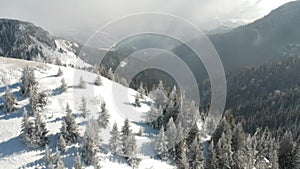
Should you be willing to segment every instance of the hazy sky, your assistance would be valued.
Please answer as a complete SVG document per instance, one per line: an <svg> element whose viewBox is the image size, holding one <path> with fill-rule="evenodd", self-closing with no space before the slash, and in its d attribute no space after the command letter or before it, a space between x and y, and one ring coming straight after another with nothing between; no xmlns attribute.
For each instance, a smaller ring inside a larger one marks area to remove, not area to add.
<svg viewBox="0 0 300 169"><path fill-rule="evenodd" d="M111 20L124 16L140 12L161 12L168 13L182 17L188 20L203 29L214 27L226 20L235 19L253 20L261 17L265 15L275 8L291 0L0 0L0 18L17 18L23 20L29 21L46 29L54 34L58 34L66 32L79 32L85 30L92 31Z"/></svg>

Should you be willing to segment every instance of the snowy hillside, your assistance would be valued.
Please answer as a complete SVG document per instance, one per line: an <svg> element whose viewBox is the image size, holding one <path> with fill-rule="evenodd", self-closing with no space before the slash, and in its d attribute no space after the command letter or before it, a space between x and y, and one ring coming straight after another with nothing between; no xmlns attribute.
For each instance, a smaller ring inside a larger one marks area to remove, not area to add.
<svg viewBox="0 0 300 169"><path fill-rule="evenodd" d="M110 137L109 133L115 121L120 129L126 119L120 111L116 107L112 95L112 85L117 86L120 91L128 93L130 103L124 101L122 107L122 111L130 110L133 107L142 114L150 110L149 104L151 101L147 98L141 102L141 107L136 108L134 106L136 91L125 87L109 80L101 76L103 86L94 86L96 75L92 73L68 67L60 67L63 73L63 76L56 76L58 71L59 67L55 65L0 57L0 81L0 97L3 97L7 86L12 90L13 94L17 97L18 109L16 112L6 115L0 109L0 168L45 168L44 158L44 149L35 149L27 148L20 138L22 115L25 106L28 106L30 100L19 94L21 73L24 66L34 67L34 71L36 79L39 84L38 89L41 92L47 91L50 94L47 105L41 113L43 121L46 122L46 127L49 131L50 141L50 149L54 154L57 136L62 126L62 119L66 114L65 110L67 102L69 104L79 128L80 136L84 135L87 120L80 115L80 108L82 95L86 98L87 103L87 107L90 112L90 116L96 120L101 110L100 106L104 101L110 116L107 129L101 130L102 148L100 156L100 163L103 168L130 168L123 158L111 154L108 150L108 140ZM137 141L137 156L142 158L138 168L175 168L157 159L150 158L153 152L149 144L155 137L158 132L144 123L131 121L130 126L134 134ZM73 145L68 147L67 151L61 154L65 167L72 168L76 155L76 148L79 145ZM56 45L64 50L64 55L73 56L68 47L68 42L55 40ZM67 91L62 93L57 89L60 87L62 78L64 78L68 86ZM86 83L86 89L78 88L78 83L81 76ZM74 60L67 58L68 62L74 62L79 63L74 54ZM140 129L144 129L144 133L140 136L137 135ZM4 102L0 98L0 104Z"/></svg>

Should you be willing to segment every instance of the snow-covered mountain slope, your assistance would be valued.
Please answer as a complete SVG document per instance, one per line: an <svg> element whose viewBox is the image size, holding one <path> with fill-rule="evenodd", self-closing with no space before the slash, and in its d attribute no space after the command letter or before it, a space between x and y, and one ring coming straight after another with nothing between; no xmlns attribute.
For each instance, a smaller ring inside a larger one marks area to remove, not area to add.
<svg viewBox="0 0 300 169"><path fill-rule="evenodd" d="M56 58L60 59L63 64L71 64L77 66L90 66L84 62L76 56L77 50L79 50L79 45L75 43L68 41L56 38L51 35L45 30L30 23L17 20L5 19L0 19L0 56L3 56L28 60L44 61L50 63L55 62Z"/></svg>
<svg viewBox="0 0 300 169"><path fill-rule="evenodd" d="M65 107L68 102L78 124L81 135L84 135L86 119L79 115L79 108L81 104L81 97L84 96L88 102L87 106L92 118L97 118L101 103L105 101L110 116L109 127L105 130L101 131L101 136L103 140L101 147L106 150L109 137L108 133L111 129L114 122L117 122L119 129L123 124L125 119L124 115L119 112L116 107L112 95L112 84L117 87L119 91L128 92L129 103L124 100L122 107L126 107L121 111L126 111L133 107L136 91L125 87L102 77L103 86L95 86L93 82L97 76L92 73L68 67L60 67L63 72L63 76L56 77L59 67L55 65L15 59L0 57L0 97L4 95L7 85L12 91L17 98L19 110L11 114L6 115L0 109L0 168L44 168L44 163L43 159L44 153L44 149L32 149L26 148L25 144L21 141L20 134L23 108L29 103L29 99L22 97L19 93L21 72L23 67L27 65L35 68L35 75L38 82L40 91L47 91L52 94L48 99L48 103L43 112L41 112L42 118L46 123L46 127L49 131L50 141L50 147L54 153L58 131L60 132L62 121L62 117L65 116ZM138 147L138 156L143 158L138 168L175 168L157 159L149 158L153 150L149 148L148 144L154 139L157 132L142 122L137 122L131 121L130 124L134 133L138 133L141 127L145 130L142 136L135 136ZM125 161L109 153L100 153L101 160L100 164L105 168L130 168ZM68 168L72 167L74 162L76 150L73 145L67 152L62 154L63 161ZM140 108L135 109L141 113L145 113L150 109L147 103L152 102L147 97L142 103ZM61 84L62 77L65 79L68 85L68 90L64 93L56 92ZM87 88L83 89L76 87L81 75L87 83ZM64 44L58 44L62 47L67 48ZM0 104L3 102L0 98Z"/></svg>

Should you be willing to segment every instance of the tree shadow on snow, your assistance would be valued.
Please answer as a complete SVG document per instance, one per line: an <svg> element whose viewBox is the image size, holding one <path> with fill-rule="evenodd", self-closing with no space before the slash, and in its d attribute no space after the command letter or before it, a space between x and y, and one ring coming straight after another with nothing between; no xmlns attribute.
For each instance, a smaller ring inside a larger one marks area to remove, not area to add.
<svg viewBox="0 0 300 169"><path fill-rule="evenodd" d="M21 141L20 137L13 137L15 138L11 138L11 139L4 142L0 143L0 158L11 156L13 154L19 153L20 152L26 149L26 147L22 141Z"/></svg>

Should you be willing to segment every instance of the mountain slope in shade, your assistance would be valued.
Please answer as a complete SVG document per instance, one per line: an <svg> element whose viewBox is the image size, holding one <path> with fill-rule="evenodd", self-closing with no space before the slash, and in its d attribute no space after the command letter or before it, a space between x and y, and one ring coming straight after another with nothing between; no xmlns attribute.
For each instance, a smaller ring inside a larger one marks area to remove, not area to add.
<svg viewBox="0 0 300 169"><path fill-rule="evenodd" d="M286 4L274 10L268 15L250 24L243 26L237 28L228 33L210 36L211 40L218 52L226 69L232 69L248 65L256 65L262 62L268 62L275 59L280 59L289 56L300 55L300 31L299 33L300 25L300 1L295 1Z"/></svg>

